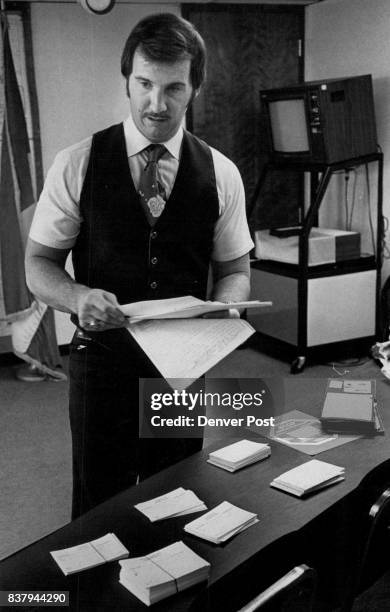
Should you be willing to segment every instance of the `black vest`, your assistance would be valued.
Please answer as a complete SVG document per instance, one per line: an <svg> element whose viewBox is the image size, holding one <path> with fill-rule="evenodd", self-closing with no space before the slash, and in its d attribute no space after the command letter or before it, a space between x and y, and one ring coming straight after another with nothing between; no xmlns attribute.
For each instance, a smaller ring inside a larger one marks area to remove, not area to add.
<svg viewBox="0 0 390 612"><path fill-rule="evenodd" d="M117 124L93 135L89 162L80 198L80 210L83 221L72 255L76 281L92 288L100 288L114 293L120 303L191 295L204 299L206 295L208 271L213 245L214 227L219 214L219 207L214 168L211 151L206 144L187 132L184 133L181 158L175 184L164 211L152 229L148 224L133 183L129 168L124 135L123 124Z"/></svg>

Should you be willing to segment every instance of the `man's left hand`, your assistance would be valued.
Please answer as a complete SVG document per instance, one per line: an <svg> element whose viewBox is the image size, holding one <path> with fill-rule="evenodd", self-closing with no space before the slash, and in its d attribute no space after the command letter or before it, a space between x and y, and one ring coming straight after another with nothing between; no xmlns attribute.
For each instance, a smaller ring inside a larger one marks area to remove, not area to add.
<svg viewBox="0 0 390 612"><path fill-rule="evenodd" d="M227 308L226 310L223 310L215 312L206 313L202 318L212 318L216 319L223 318L236 318L234 319L240 318L240 314L237 308ZM227 306L228 307L228 303Z"/></svg>

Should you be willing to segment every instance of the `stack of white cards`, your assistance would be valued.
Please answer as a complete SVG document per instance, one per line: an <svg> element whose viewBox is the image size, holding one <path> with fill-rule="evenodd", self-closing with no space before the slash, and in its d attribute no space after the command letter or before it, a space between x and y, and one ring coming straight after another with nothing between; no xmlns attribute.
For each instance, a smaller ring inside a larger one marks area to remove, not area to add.
<svg viewBox="0 0 390 612"><path fill-rule="evenodd" d="M282 474L271 482L271 486L292 494L296 496L301 497L341 481L345 479L345 468L314 459L305 463Z"/></svg>
<svg viewBox="0 0 390 612"><path fill-rule="evenodd" d="M155 522L163 519L170 518L207 510L207 507L202 500L199 499L193 491L180 487L166 494L160 496L148 501L134 505L138 510L148 517L151 522Z"/></svg>
<svg viewBox="0 0 390 612"><path fill-rule="evenodd" d="M208 463L219 467L231 472L234 472L246 466L266 458L271 454L271 450L268 444L259 443L244 439L222 448L209 454Z"/></svg>
<svg viewBox="0 0 390 612"><path fill-rule="evenodd" d="M237 507L226 501L220 504L199 518L185 525L184 530L189 533L209 541L216 544L224 542L233 536L258 522L257 515Z"/></svg>
<svg viewBox="0 0 390 612"><path fill-rule="evenodd" d="M143 557L128 559L120 562L121 568L119 582L148 606L177 592L181 591L207 579L210 571L210 564L194 552L180 540L171 545Z"/></svg>
<svg viewBox="0 0 390 612"><path fill-rule="evenodd" d="M115 534L109 533L104 536L93 541L65 549L53 551L50 553L65 575L68 575L100 565L106 562L127 558L129 554L129 552L120 541Z"/></svg>

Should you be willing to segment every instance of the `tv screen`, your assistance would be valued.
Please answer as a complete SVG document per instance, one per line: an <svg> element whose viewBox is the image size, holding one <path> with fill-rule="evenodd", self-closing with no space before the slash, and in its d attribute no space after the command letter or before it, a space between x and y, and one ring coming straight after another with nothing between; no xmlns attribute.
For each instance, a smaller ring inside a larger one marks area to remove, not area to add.
<svg viewBox="0 0 390 612"><path fill-rule="evenodd" d="M269 101L269 110L274 151L281 153L305 153L309 152L310 148L307 127L307 123L304 98L294 98Z"/></svg>

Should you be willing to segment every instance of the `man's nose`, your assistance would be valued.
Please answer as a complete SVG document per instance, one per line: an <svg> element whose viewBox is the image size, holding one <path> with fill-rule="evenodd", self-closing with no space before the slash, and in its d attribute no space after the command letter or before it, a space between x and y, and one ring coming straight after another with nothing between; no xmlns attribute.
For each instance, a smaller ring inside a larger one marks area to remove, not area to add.
<svg viewBox="0 0 390 612"><path fill-rule="evenodd" d="M167 109L164 92L158 89L153 89L150 93L150 111L157 114L160 113L165 112Z"/></svg>

